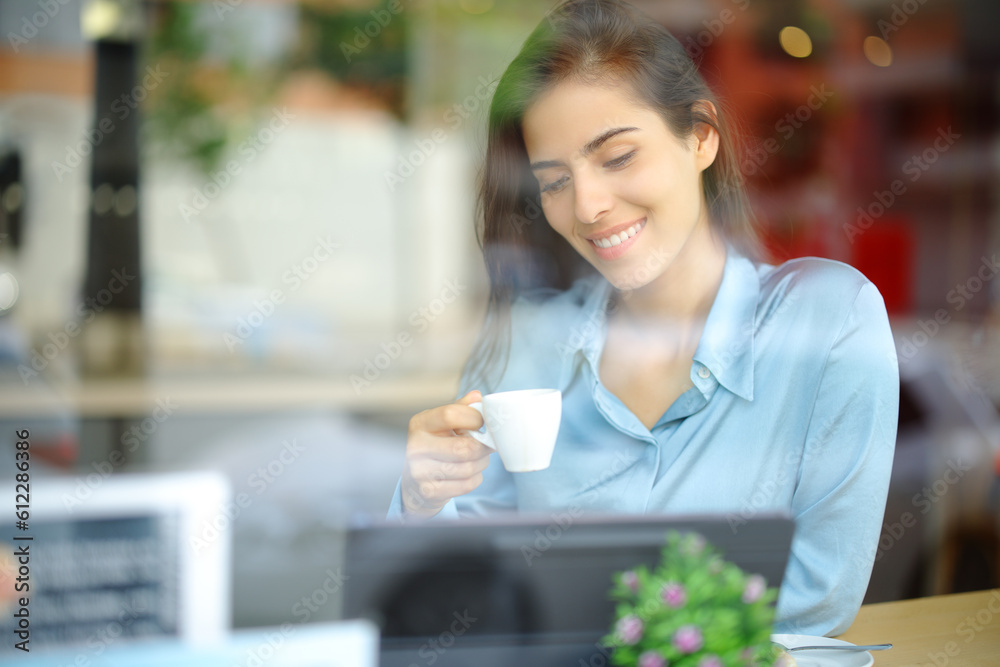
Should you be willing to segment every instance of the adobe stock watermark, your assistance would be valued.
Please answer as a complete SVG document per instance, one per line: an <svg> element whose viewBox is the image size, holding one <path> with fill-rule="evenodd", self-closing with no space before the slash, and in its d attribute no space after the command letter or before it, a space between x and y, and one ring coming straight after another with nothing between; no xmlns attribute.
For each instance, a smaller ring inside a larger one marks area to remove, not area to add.
<svg viewBox="0 0 1000 667"><path fill-rule="evenodd" d="M63 162L52 160L51 167L60 184L65 176L81 165L86 157L109 136L114 133L117 127L114 119L106 114L97 123L95 128L86 131L83 138L75 144L66 146L66 154ZM163 80L169 76L169 72L163 72L158 64L154 67L147 66L141 84L116 98L111 104L109 108L119 123L125 121Z"/></svg>
<svg viewBox="0 0 1000 667"><path fill-rule="evenodd" d="M72 0L37 0L36 4L41 9L30 16L23 16L19 32L11 31L6 35L11 48L15 54L19 53L21 47L27 44L39 34L60 11L64 7Z"/></svg>
<svg viewBox="0 0 1000 667"><path fill-rule="evenodd" d="M381 350L372 357L364 359L362 372L353 374L349 378L356 395L368 388L415 342L417 336L425 332L468 287L455 279L448 279L438 295L425 306L419 307L410 314L407 320L412 328L401 331L387 341L383 341L380 345Z"/></svg>
<svg viewBox="0 0 1000 667"><path fill-rule="evenodd" d="M911 504L918 510L920 515L927 515L933 508L948 492L955 485L959 483L967 472L972 469L971 465L959 459L948 459L945 472L930 485L924 487L911 498ZM917 517L912 511L904 511L896 521L883 521L883 528L879 538L875 558L876 563L903 538L908 529L913 528L917 523Z"/></svg>
<svg viewBox="0 0 1000 667"><path fill-rule="evenodd" d="M242 5L244 0L213 0L212 5L220 22L225 19L226 15L236 10L240 6Z"/></svg>
<svg viewBox="0 0 1000 667"><path fill-rule="evenodd" d="M274 315L280 305L285 302L287 295L283 289L272 289L264 298L255 299L251 311L244 317L239 317L233 333L227 332L222 335L228 350L232 353L258 330L268 318ZM317 237L315 246L305 258L295 263L282 273L281 279L283 284L288 286L288 293L294 293L319 270L322 265L329 260L340 246L328 236L324 237Z"/></svg>
<svg viewBox="0 0 1000 667"><path fill-rule="evenodd" d="M1000 589L992 590L984 607L980 608L974 615L968 615L956 625L954 632L968 644L975 640L978 635L986 630L995 620L1000 613ZM928 652L927 655L935 667L946 667L951 663L951 659L960 655L961 647L955 640L946 642L941 651Z"/></svg>
<svg viewBox="0 0 1000 667"><path fill-rule="evenodd" d="M397 158L397 165L395 169L384 173L384 178L389 191L393 192L437 151L438 147L446 142L451 135L442 127L436 127L427 136L413 140L414 149ZM461 102L453 104L443 116L443 120L448 126L450 132L456 131L491 96L497 85L497 79L492 74L488 77L478 77L479 86Z"/></svg>
<svg viewBox="0 0 1000 667"><path fill-rule="evenodd" d="M348 64L352 63L352 57L358 55L363 50L370 45L371 41L379 36L385 27L389 25L395 16L402 12L403 8L401 0L389 0L384 9L380 8L372 9L369 13L372 18L363 26L356 26L354 30L354 36L351 43L341 41L339 45L341 52Z"/></svg>
<svg viewBox="0 0 1000 667"><path fill-rule="evenodd" d="M344 584L350 577L343 573L342 567L338 566L336 570L327 569L325 573L327 575L322 583L310 594L301 598L292 608L292 614L297 617L301 617L298 622L305 623L309 621L313 614L318 612L328 603L331 598L342 590Z"/></svg>
<svg viewBox="0 0 1000 667"><path fill-rule="evenodd" d="M836 415L827 418L817 433L807 440L801 452L790 451L785 454L782 462L775 466L774 473L755 487L753 493L743 501L738 512L727 512L726 519L733 534L737 534L740 527L746 525L759 513L774 510L788 510L792 488L802 466L820 457L823 447L831 442L835 434L835 427L840 423Z"/></svg>
<svg viewBox="0 0 1000 667"><path fill-rule="evenodd" d="M711 46L718 37L724 32L725 28L736 20L736 15L730 8L724 8L716 18L703 20L702 24L704 28L695 35L684 38L682 45L690 58L697 59L703 54L705 49ZM741 11L746 11L750 4L750 0L729 0Z"/></svg>
<svg viewBox="0 0 1000 667"><path fill-rule="evenodd" d="M779 142L774 136L768 138L752 149L748 148L743 159L740 164L740 168L744 175L753 176L764 166L771 156L779 152L799 129L812 118L814 113L822 108L835 93L826 89L826 84L821 84L818 89L815 85L810 87L810 95L804 103L777 121L774 126L775 131L781 134L783 140Z"/></svg>
<svg viewBox="0 0 1000 667"><path fill-rule="evenodd" d="M305 449L295 438L283 440L278 453L248 476L247 483L254 491L254 496L244 492L239 493L231 500L227 500L219 506L219 511L210 519L204 520L198 533L189 538L189 545L198 555L228 529L253 503L255 498L261 495L299 459Z"/></svg>
<svg viewBox="0 0 1000 667"><path fill-rule="evenodd" d="M344 584L350 577L342 573L342 569L339 565L335 570L328 568L325 572L325 577L322 583L292 607L292 613L297 617L301 617L296 623L305 623L343 589ZM242 667L261 667L275 656L288 638L295 633L296 627L290 622L285 622L275 630L267 633L263 641L256 646L247 649L243 659L236 664Z"/></svg>
<svg viewBox="0 0 1000 667"><path fill-rule="evenodd" d="M620 310L621 305L619 300L614 300L607 307L598 309L593 312L581 322L576 323L570 331L567 338L556 343L556 348L562 358L566 358L575 355L577 351L582 349L602 331L612 316ZM626 298L626 292L621 297Z"/></svg>
<svg viewBox="0 0 1000 667"><path fill-rule="evenodd" d="M538 201L526 195L524 203L525 203L524 216L516 216L510 221L510 225L518 234L522 233L524 229L534 224L534 222L543 216L543 212Z"/></svg>
<svg viewBox="0 0 1000 667"><path fill-rule="evenodd" d="M130 628L144 613L152 609L141 603L126 603L115 619L108 622L106 626L96 631L87 639L86 644L95 657L99 656L125 634L126 629ZM90 665L89 660L86 656L86 652L81 652L73 664L78 665ZM81 661L81 656L85 662Z"/></svg>
<svg viewBox="0 0 1000 667"><path fill-rule="evenodd" d="M953 304L953 311L961 311L969 301L1000 273L1000 262L995 252L990 257L982 256L980 264L976 272L964 282L958 284L946 294L947 303ZM943 308L938 308L932 318L918 320L917 325L921 330L902 338L896 356L899 362L908 362L914 358L919 351L929 343L952 318L952 313Z"/></svg>
<svg viewBox="0 0 1000 667"><path fill-rule="evenodd" d="M453 619L448 628L440 633L437 638L428 640L418 648L417 654L424 663L429 666L435 664L444 653L455 644L457 639L465 634L478 619L470 614L469 610L465 609L460 613L456 611L452 613ZM409 667L416 667L412 663Z"/></svg>
<svg viewBox="0 0 1000 667"><path fill-rule="evenodd" d="M120 440L123 449L112 451L104 460L90 463L95 472L77 476L75 487L72 492L64 492L61 500L67 511L71 513L86 501L113 473L124 465L127 460L126 453L133 453L157 431L160 425L169 419L179 407L170 397L157 399L150 415L121 435Z"/></svg>
<svg viewBox="0 0 1000 667"><path fill-rule="evenodd" d="M895 179L887 190L873 192L874 200L866 207L858 207L855 223L843 223L843 230L849 242L853 244L856 238L871 227L907 190L906 182L902 179ZM947 129L939 128L938 135L931 146L918 155L913 155L902 166L903 173L909 176L909 182L913 183L919 180L923 174L927 172L943 153L950 149L961 136L948 125Z"/></svg>
<svg viewBox="0 0 1000 667"><path fill-rule="evenodd" d="M72 644L81 647L73 659L59 664L72 665L76 667L90 667L98 657L124 636L129 640L150 633L144 626L148 620L141 618L152 610L151 600L140 600L140 596L133 594L133 599L122 604L112 619L85 638L81 636ZM98 605L108 596L94 593L89 595L97 597ZM138 627L130 633L126 634L127 630Z"/></svg>
<svg viewBox="0 0 1000 667"><path fill-rule="evenodd" d="M20 363L17 371L26 387L30 379L36 377L48 367L69 345L70 340L78 336L86 325L93 321L97 314L103 312L114 300L115 295L120 294L131 281L136 279L135 275L129 273L125 266L120 270L111 270L111 278L106 287L100 290L92 297L85 297L82 303L77 306L76 313L81 320L70 320L60 330L47 333L48 342L42 345L40 352L33 347L30 352L28 365Z"/></svg>
<svg viewBox="0 0 1000 667"><path fill-rule="evenodd" d="M261 667L277 655L284 644L295 631L295 627L290 623L286 622L276 629L266 631L263 641L255 646L247 648L242 659L235 663L229 663L234 667Z"/></svg>
<svg viewBox="0 0 1000 667"><path fill-rule="evenodd" d="M632 297L633 288L620 289L620 297L603 309L598 309L581 322L574 325L567 338L556 343L556 349L560 356L564 358L574 355L605 326L610 317L617 313ZM640 286L644 285L657 276L675 256L656 246L650 252L643 262L631 271L625 282ZM741 342L733 341L721 359L723 366L727 367L734 362L741 353ZM797 298L786 298L772 316L772 320L796 302ZM743 335L748 336L752 333L752 324L744 323L741 330Z"/></svg>
<svg viewBox="0 0 1000 667"><path fill-rule="evenodd" d="M552 522L543 529L534 529L535 539L531 545L522 545L520 551L527 565L531 568L533 560L540 557L552 547L584 512L580 506L574 503L563 512L555 512L551 514Z"/></svg>
<svg viewBox="0 0 1000 667"><path fill-rule="evenodd" d="M633 463L624 457L621 452L616 452L615 459L608 468L585 482L582 486L586 489L582 498L559 511L551 514L552 523L542 529L534 529L534 542L520 546L520 551L527 565L531 567L534 560L539 558L552 548L559 539L571 528L575 521L584 515L586 506L596 505L600 499L601 487L617 477Z"/></svg>
<svg viewBox="0 0 1000 667"><path fill-rule="evenodd" d="M256 159L258 155L282 133L296 117L284 107L280 109L273 109L269 122L238 145L237 153L241 158L228 160L224 167L212 173L209 181L198 188L192 189L192 196L189 201L180 203L178 209L184 220L188 222L197 217L232 183L233 179L241 174L244 168Z"/></svg>
<svg viewBox="0 0 1000 667"><path fill-rule="evenodd" d="M884 19L879 19L876 26L880 32L882 39L887 41L890 34L897 31L908 22L911 17L928 1L926 0L904 0L901 2L893 3L891 12L888 20Z"/></svg>

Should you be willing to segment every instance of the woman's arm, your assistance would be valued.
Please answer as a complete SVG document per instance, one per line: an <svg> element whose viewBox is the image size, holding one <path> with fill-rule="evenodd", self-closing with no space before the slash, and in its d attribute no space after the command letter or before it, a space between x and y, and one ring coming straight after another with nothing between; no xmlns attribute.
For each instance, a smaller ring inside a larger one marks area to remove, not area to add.
<svg viewBox="0 0 1000 667"><path fill-rule="evenodd" d="M856 615L867 588L881 529L893 458L898 415L899 381L894 344L882 298L872 283L863 285L830 351L816 394L792 505L797 527L778 605L776 623L777 631L801 634L834 635L846 630Z"/></svg>

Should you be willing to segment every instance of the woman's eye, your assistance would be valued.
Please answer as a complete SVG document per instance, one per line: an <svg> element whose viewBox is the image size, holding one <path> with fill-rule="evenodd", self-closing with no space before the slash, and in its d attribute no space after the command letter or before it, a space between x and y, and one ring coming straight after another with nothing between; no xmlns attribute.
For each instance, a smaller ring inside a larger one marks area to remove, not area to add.
<svg viewBox="0 0 1000 667"><path fill-rule="evenodd" d="M625 166L635 155L637 151L633 150L617 158L611 160L605 163L605 167L614 168Z"/></svg>
<svg viewBox="0 0 1000 667"><path fill-rule="evenodd" d="M564 188L568 182L569 178L565 176L551 183L543 185L540 190L541 193L552 192L557 192Z"/></svg>

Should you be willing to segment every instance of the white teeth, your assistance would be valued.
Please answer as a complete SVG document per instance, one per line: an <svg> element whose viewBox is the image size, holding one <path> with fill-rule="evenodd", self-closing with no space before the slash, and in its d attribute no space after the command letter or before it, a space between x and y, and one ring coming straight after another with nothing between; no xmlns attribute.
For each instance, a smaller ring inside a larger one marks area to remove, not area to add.
<svg viewBox="0 0 1000 667"><path fill-rule="evenodd" d="M613 234L608 237L594 240L594 244L601 248L608 248L617 246L634 236L642 229L643 223L639 223L617 234Z"/></svg>

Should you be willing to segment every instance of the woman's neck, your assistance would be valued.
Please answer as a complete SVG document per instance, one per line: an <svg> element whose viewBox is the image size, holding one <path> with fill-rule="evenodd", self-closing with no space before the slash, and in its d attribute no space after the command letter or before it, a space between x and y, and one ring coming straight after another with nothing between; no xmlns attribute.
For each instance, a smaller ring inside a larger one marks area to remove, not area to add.
<svg viewBox="0 0 1000 667"><path fill-rule="evenodd" d="M652 282L638 289L618 294L617 313L620 320L641 327L666 325L683 339L698 340L721 283L727 254L725 243L705 225L696 229L678 254L671 259L668 267Z"/></svg>

